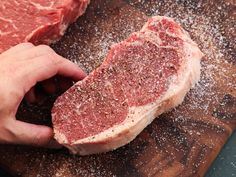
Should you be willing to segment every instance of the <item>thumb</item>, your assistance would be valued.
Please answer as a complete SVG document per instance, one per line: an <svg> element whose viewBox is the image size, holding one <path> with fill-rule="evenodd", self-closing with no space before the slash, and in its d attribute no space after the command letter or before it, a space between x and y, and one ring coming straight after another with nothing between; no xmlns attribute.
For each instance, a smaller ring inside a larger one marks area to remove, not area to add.
<svg viewBox="0 0 236 177"><path fill-rule="evenodd" d="M40 125L36 125L24 122L17 120L12 120L9 127L11 134L11 135L9 138L9 143L20 144L30 145L37 146L46 146L49 144L53 137L53 132L51 128L46 126Z"/></svg>

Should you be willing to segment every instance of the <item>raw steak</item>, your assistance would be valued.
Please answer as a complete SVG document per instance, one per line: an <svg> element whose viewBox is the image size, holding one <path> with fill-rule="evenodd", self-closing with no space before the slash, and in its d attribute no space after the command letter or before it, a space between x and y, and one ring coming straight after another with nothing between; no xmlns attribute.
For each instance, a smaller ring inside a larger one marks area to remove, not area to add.
<svg viewBox="0 0 236 177"><path fill-rule="evenodd" d="M132 140L156 117L162 113L180 104L183 100L185 95L194 84L199 80L200 72L200 60L203 55L195 43L190 38L187 32L182 29L178 24L174 22L171 18L157 16L149 19L140 32L133 33L123 42L113 45L101 66L94 71L82 81L78 82L56 100L52 112L53 123L55 139L76 154L84 155L109 151L115 149L128 143Z"/></svg>
<svg viewBox="0 0 236 177"><path fill-rule="evenodd" d="M90 0L1 0L0 3L0 53L19 43L28 41L37 44L49 44L57 39L64 34L64 32L69 24L75 21L79 16L83 14Z"/></svg>

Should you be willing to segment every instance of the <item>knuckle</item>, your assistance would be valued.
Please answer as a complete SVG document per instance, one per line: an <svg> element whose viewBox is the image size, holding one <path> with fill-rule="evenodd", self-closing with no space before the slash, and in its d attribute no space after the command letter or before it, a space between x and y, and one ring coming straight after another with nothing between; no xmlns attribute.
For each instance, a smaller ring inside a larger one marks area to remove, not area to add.
<svg viewBox="0 0 236 177"><path fill-rule="evenodd" d="M14 140L15 140L17 136L16 135L12 129L12 128L8 126L11 126L7 124L9 124L6 118L5 120L3 120L1 121L0 130L0 142L3 143L12 143L13 141Z"/></svg>
<svg viewBox="0 0 236 177"><path fill-rule="evenodd" d="M64 61L59 58L61 57L57 57L59 56L55 53L48 53L47 56L48 61L51 62L52 65L59 65Z"/></svg>
<svg viewBox="0 0 236 177"><path fill-rule="evenodd" d="M42 51L44 55L43 56L46 61L47 59L46 63L47 62L52 65L57 65L61 63L62 62L64 61L60 59L62 58L58 57L58 56L53 49L46 45L40 45L38 46L41 51Z"/></svg>
<svg viewBox="0 0 236 177"><path fill-rule="evenodd" d="M17 105L20 99L21 101L22 97L22 94L20 90L16 88L14 88L8 89L3 87L5 86L0 86L0 93L4 93L0 95L1 104L0 105L0 115L9 114L13 112ZM10 86L10 83L9 84Z"/></svg>
<svg viewBox="0 0 236 177"><path fill-rule="evenodd" d="M17 45L21 46L20 45L24 47L31 47L35 46L31 43L29 42L25 42Z"/></svg>
<svg viewBox="0 0 236 177"><path fill-rule="evenodd" d="M54 53L53 49L46 45L40 45L38 46L37 47L37 48L45 53L45 54L50 53Z"/></svg>

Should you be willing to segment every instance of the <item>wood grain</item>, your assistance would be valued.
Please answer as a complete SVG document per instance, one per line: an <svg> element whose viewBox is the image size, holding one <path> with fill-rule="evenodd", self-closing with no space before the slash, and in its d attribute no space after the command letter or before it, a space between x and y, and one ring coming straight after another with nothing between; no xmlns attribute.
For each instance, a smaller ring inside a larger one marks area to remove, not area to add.
<svg viewBox="0 0 236 177"><path fill-rule="evenodd" d="M189 32L191 36L199 45L205 55L202 61L202 71L201 80L197 86L189 92L182 105L175 109L162 115L151 124L133 141L129 144L112 152L104 154L83 157L70 155L66 149L52 150L19 146L0 145L0 164L11 171L15 176L30 177L38 176L77 177L98 176L139 177L173 177L177 176L186 177L198 177L203 176L229 137L235 129L236 125L236 67L235 24L236 19L235 12L235 3L231 1L204 0L198 1L145 0L140 1L130 0L93 0L85 15L69 28L65 36L57 43L52 46L58 53L71 60L75 61L89 72L98 66L102 61L111 44L123 40L131 33L140 29L148 17L152 15L167 15L175 18ZM47 98L37 105L29 105L22 103L17 115L18 119L36 123L51 125L50 118L50 110L56 95Z"/></svg>

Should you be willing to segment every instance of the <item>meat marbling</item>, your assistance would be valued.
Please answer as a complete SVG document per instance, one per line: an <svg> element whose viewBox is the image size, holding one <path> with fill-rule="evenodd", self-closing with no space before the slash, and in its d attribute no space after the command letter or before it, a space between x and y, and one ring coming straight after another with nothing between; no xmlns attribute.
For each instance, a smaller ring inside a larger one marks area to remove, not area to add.
<svg viewBox="0 0 236 177"><path fill-rule="evenodd" d="M56 140L71 150L72 153L83 155L105 152L115 149L128 143L134 139L139 133L159 115L180 104L191 87L199 80L200 74L200 60L203 55L196 44L191 39L188 33L181 28L173 19L166 17L156 16L149 19L148 21L140 31L132 34L124 41L112 46L103 63L87 77L83 80L78 82L56 100L52 112L52 118L55 136Z"/></svg>
<svg viewBox="0 0 236 177"><path fill-rule="evenodd" d="M63 35L68 25L76 20L79 16L83 14L90 0L52 0L48 1L44 0L1 0L0 3L0 53L19 43L24 42L31 42L35 44L49 44L53 42Z"/></svg>

